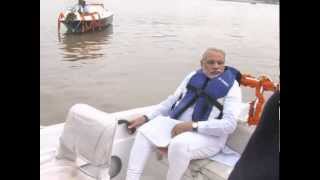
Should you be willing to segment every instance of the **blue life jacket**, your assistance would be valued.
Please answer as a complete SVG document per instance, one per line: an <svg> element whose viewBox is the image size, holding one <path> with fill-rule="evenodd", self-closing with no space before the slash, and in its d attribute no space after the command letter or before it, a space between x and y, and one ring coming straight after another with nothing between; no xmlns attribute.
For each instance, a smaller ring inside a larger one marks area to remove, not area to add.
<svg viewBox="0 0 320 180"><path fill-rule="evenodd" d="M185 95L181 100L177 106L174 104L169 113L169 116L174 119L176 119L189 107L195 103L195 105L192 116L192 121L203 121L207 120L212 110L212 107L215 106L220 110L220 115L216 118L220 119L222 118L223 106L216 100L225 96L233 85L235 79L240 83L241 74L236 68L226 66L224 72L218 76L214 78L210 79L203 73L202 69L199 70L192 76L187 85L187 91Z"/></svg>

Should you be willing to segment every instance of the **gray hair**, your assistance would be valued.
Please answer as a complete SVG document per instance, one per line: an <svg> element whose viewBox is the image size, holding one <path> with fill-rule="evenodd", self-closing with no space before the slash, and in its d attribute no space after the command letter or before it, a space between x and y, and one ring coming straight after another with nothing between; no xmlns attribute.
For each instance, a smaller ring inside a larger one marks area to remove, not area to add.
<svg viewBox="0 0 320 180"><path fill-rule="evenodd" d="M209 48L203 53L201 61L207 60L206 59L207 57L209 52L213 52L212 51L221 53L223 56L223 57L225 61L225 57L226 55L224 51L220 49L216 48Z"/></svg>

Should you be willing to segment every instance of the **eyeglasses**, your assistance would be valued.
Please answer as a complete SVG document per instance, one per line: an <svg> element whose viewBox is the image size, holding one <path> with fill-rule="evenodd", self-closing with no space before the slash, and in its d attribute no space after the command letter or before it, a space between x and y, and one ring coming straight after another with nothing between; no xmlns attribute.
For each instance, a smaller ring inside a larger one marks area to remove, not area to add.
<svg viewBox="0 0 320 180"><path fill-rule="evenodd" d="M219 65L223 65L225 63L224 60L217 61L213 60L205 60L204 62L209 65L211 65L215 64L215 63Z"/></svg>

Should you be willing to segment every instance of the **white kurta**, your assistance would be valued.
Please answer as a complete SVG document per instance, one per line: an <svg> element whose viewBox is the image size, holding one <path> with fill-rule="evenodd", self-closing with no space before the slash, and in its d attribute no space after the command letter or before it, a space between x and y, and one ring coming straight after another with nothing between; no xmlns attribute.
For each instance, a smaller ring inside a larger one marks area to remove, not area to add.
<svg viewBox="0 0 320 180"><path fill-rule="evenodd" d="M146 114L151 120L151 121L141 126L138 130L154 144L161 147L167 146L171 140L171 131L175 124L186 121L192 121L192 116L194 105L188 108L177 120L171 119L168 115L170 109L174 103L178 100L180 95L182 94L182 98L186 94L187 90L186 86L190 79L197 71L193 71L185 77L185 78L173 94L156 106L156 107L153 111ZM237 118L240 114L241 92L241 88L236 80L225 97L217 100L224 105L223 114L222 119L216 119L221 112L214 106L209 117L207 121L198 121L198 133L211 136L214 141L215 147L223 148L229 135L236 129L237 123Z"/></svg>

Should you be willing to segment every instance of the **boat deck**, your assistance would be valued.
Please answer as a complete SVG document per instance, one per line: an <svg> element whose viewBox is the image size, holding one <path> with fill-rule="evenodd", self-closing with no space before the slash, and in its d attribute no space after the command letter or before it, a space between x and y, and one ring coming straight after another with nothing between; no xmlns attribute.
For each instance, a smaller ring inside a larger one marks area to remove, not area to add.
<svg viewBox="0 0 320 180"><path fill-rule="evenodd" d="M62 132L65 123L54 125L47 127L41 127L40 134L40 179L45 180L92 180L93 178L83 173L78 167L86 163L80 158L75 162L64 160L57 160L55 157L57 152L57 148L59 144L59 138ZM186 180L226 180L232 169L232 168L214 161L206 159L207 160L194 160L191 164L183 179ZM134 136L128 134L124 126L119 126L115 136L116 140L112 152L112 156L117 156L122 158L122 167L120 173L111 179L116 180L124 180L126 175L127 163L130 149L134 139ZM156 154L153 153L146 164L144 173L141 179L144 180L161 180L166 179L166 174L168 167L167 159L158 160ZM255 127L250 127L240 122L240 126L236 129L235 133L230 136L231 142L238 151L242 151L249 139ZM143 114L153 108L155 106L148 106L150 107L139 108L127 111L109 114L113 117L118 119L121 118L129 119L139 114Z"/></svg>

